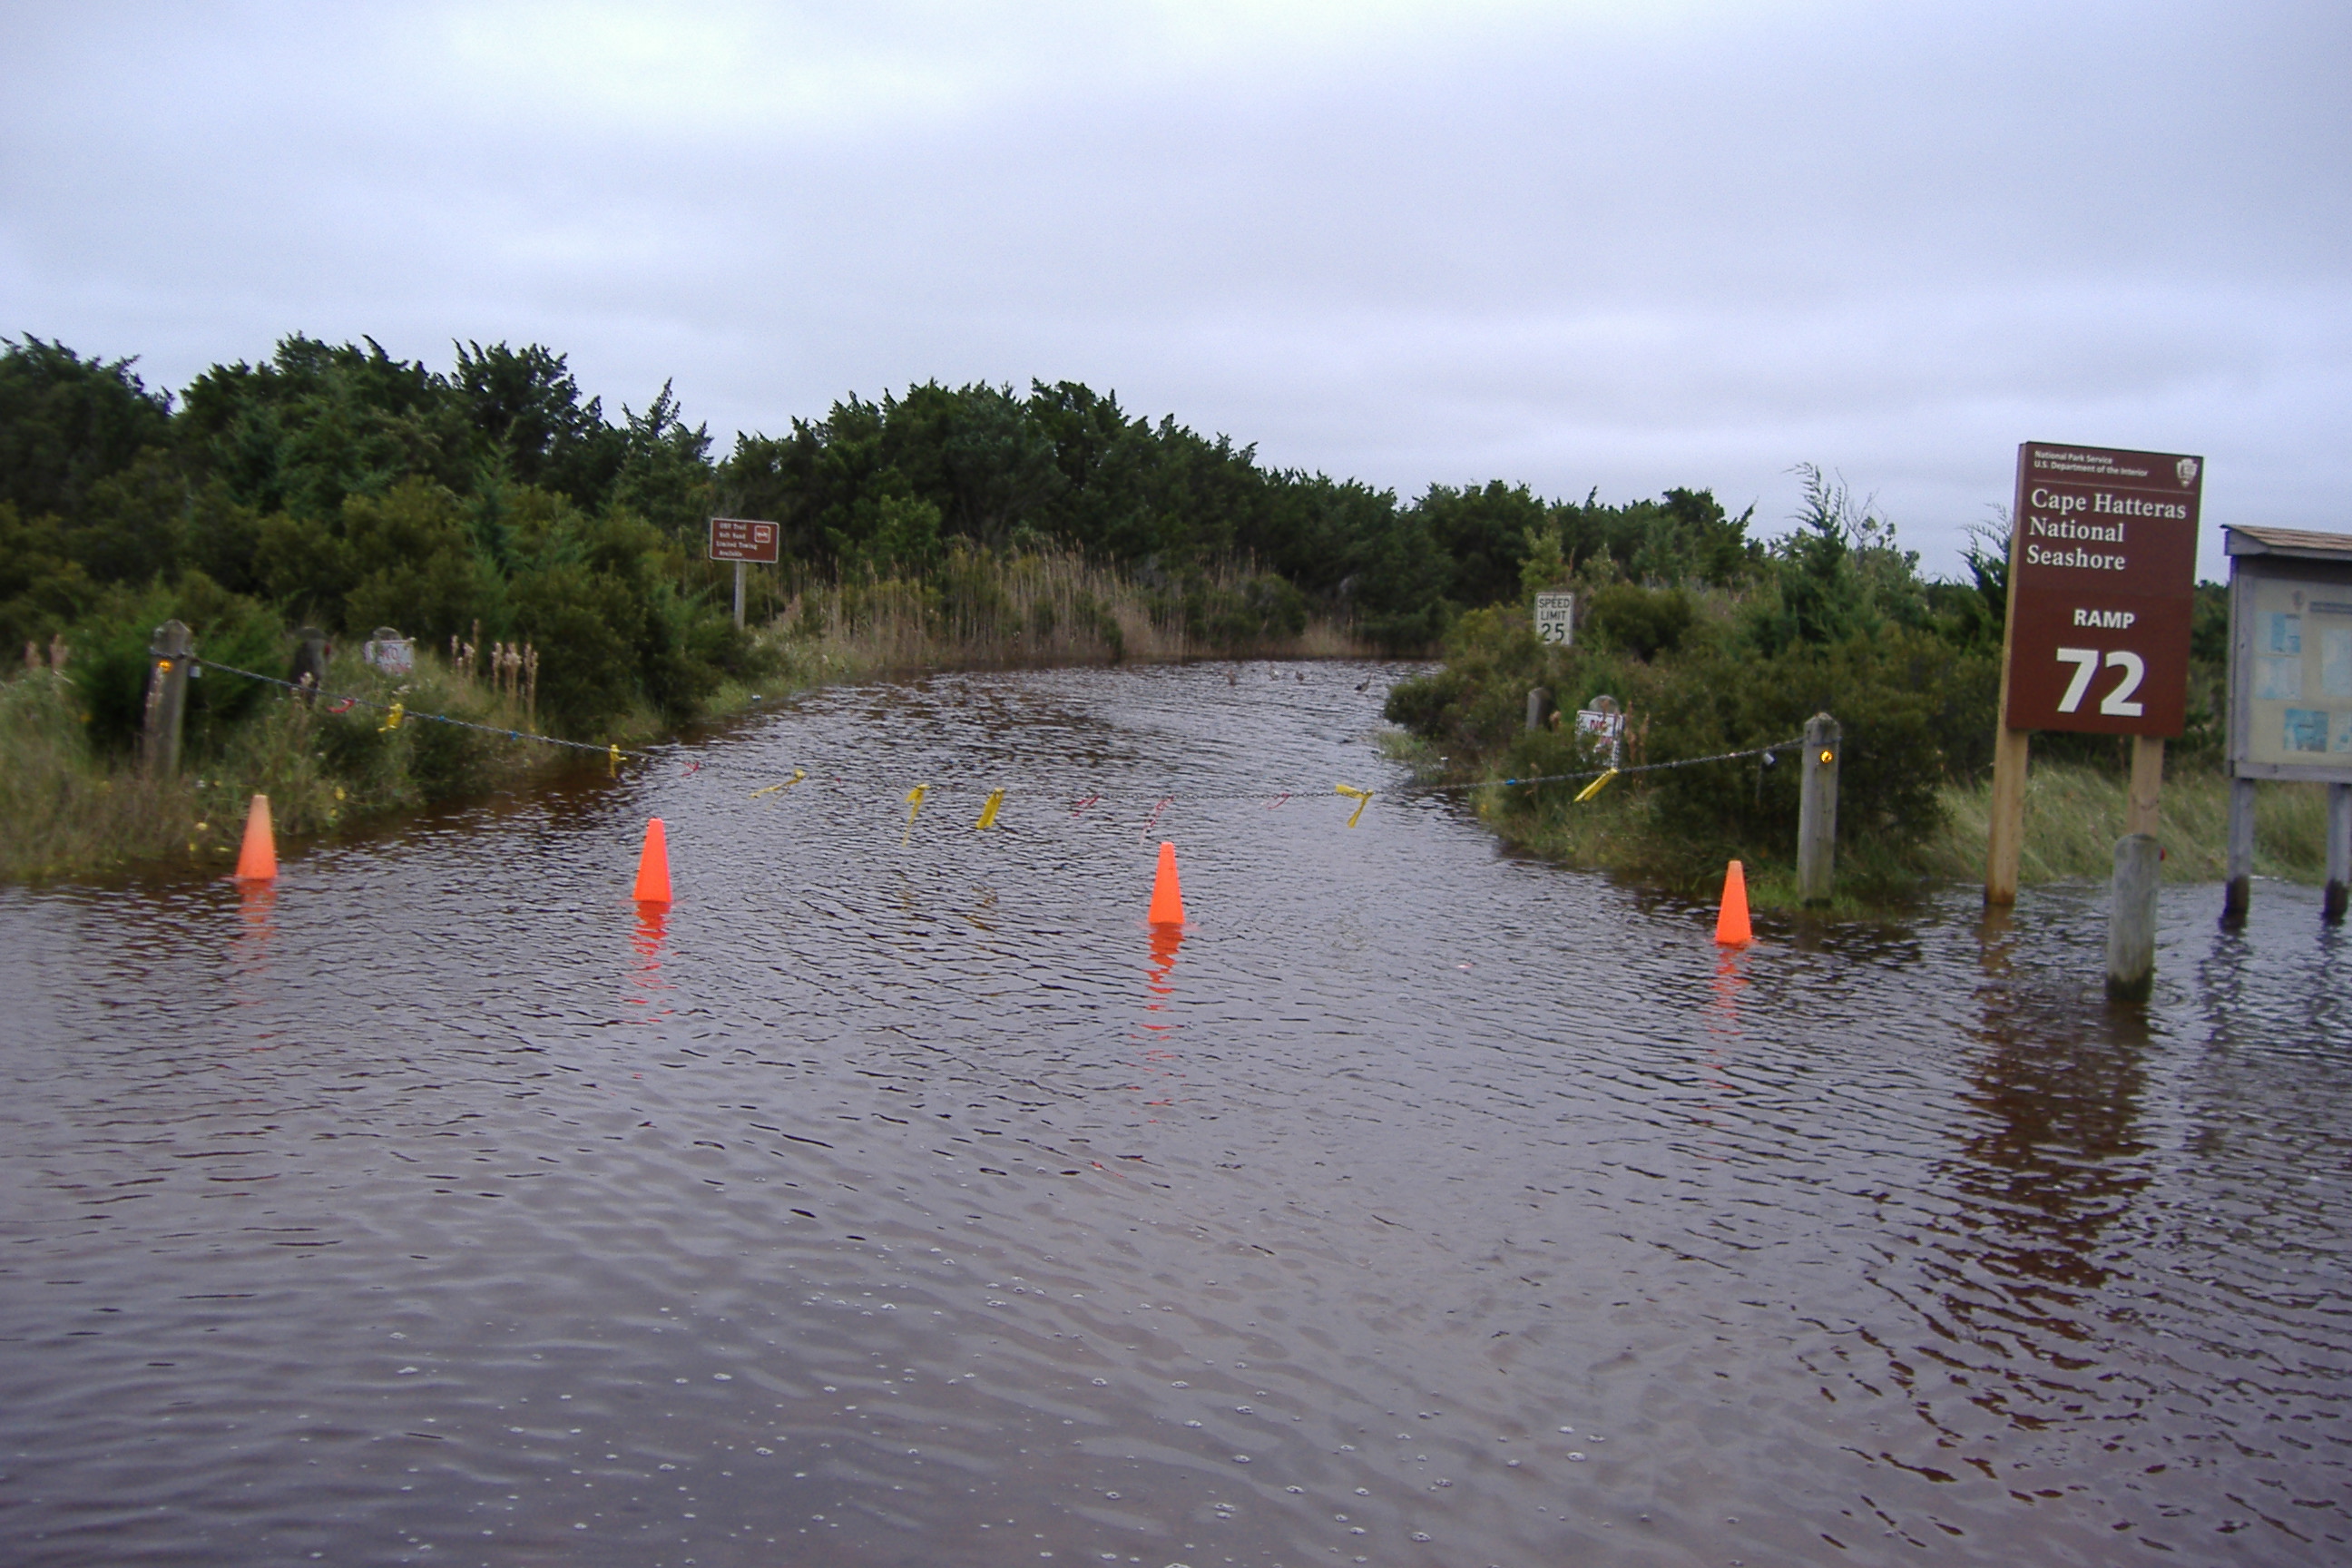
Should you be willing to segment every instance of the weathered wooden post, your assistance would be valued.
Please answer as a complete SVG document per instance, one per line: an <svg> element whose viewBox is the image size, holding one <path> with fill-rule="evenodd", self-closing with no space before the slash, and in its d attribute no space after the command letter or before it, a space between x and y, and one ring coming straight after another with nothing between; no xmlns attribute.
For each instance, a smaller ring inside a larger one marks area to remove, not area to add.
<svg viewBox="0 0 2352 1568"><path fill-rule="evenodd" d="M2323 903L2323 920L2329 924L2342 923L2347 914L2347 893L2352 893L2352 784L2338 783L2329 785L2327 818L2327 877Z"/></svg>
<svg viewBox="0 0 2352 1568"><path fill-rule="evenodd" d="M167 777L176 773L183 732L188 675L195 647L191 631L184 623L173 618L155 629L151 639L151 663L145 700L142 736L142 759L150 773Z"/></svg>
<svg viewBox="0 0 2352 1568"><path fill-rule="evenodd" d="M2116 842L2111 889L2111 914L2107 947L2107 994L2113 1001L2145 1002L2152 990L2157 910L2161 852L2158 840L2151 834L2127 834Z"/></svg>
<svg viewBox="0 0 2352 1568"><path fill-rule="evenodd" d="M1997 724L1994 743L1994 769L1990 805L1985 903L1993 908L2014 906L2019 887L2032 732L2010 728L2005 721ZM2001 678L2000 711L2007 714L2009 674L2005 667Z"/></svg>
<svg viewBox="0 0 2352 1568"><path fill-rule="evenodd" d="M1798 857L1798 876L1800 901L1808 906L1825 906L1832 900L1836 824L1838 773L1842 736L1840 725L1828 713L1818 713L1806 723L1801 773Z"/></svg>
<svg viewBox="0 0 2352 1568"><path fill-rule="evenodd" d="M2155 929L2162 854L2158 834L2165 742L2161 736L2133 735L2127 791L2126 834L2116 844L2111 889L2107 989L2111 1000L2144 1002L2152 988Z"/></svg>
<svg viewBox="0 0 2352 1568"><path fill-rule="evenodd" d="M291 661L290 677L305 704L312 701L326 679L331 650L326 633L313 626L303 626L296 634L297 647Z"/></svg>
<svg viewBox="0 0 2352 1568"><path fill-rule="evenodd" d="M2252 778L2237 777L2230 780L2226 827L2226 857L2224 905L2221 920L2224 926L2233 927L2243 924L2249 910L2255 837L2256 782Z"/></svg>
<svg viewBox="0 0 2352 1568"><path fill-rule="evenodd" d="M1541 729L1551 702L1551 695L1548 689L1538 687L1528 689L1526 701L1525 729L1531 732Z"/></svg>
<svg viewBox="0 0 2352 1568"><path fill-rule="evenodd" d="M2166 741L2161 736L2133 735L2126 800L2126 834L2158 835L2161 796Z"/></svg>

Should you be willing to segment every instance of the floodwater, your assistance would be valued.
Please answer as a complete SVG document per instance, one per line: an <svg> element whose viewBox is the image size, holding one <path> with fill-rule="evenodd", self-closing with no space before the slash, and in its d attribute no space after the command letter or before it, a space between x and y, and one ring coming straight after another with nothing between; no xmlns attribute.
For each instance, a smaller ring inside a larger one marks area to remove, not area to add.
<svg viewBox="0 0 2352 1568"><path fill-rule="evenodd" d="M1503 855L1452 798L1409 797L1370 739L1392 668L1328 663L965 676L814 693L624 775L406 822L370 840L291 853L275 893L249 900L218 880L0 893L0 1563L65 1563L905 1564L2339 1563L2352 1559L2351 959L2309 891L2262 885L2245 933L2216 931L2217 889L2168 891L2158 994L2143 1018L2103 1005L2096 890L2032 891L2009 925L1988 927L1963 889L1900 926L1816 930L1768 921L1753 949L1719 952L1706 910ZM625 900L644 817L667 819L677 901L653 917ZM1159 838L1177 842L1191 922L1176 939L1140 921ZM1380 791L1353 830L1335 782ZM971 831L982 792L1004 784L1000 826Z"/></svg>

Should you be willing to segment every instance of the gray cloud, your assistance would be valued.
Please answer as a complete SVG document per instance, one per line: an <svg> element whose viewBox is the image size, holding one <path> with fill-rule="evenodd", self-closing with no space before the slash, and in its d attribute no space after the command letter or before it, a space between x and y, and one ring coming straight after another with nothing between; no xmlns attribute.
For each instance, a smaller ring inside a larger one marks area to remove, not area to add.
<svg viewBox="0 0 2352 1568"><path fill-rule="evenodd" d="M2352 17L2335 5L1169 5L1151 7L427 7L16 8L0 22L13 87L0 109L0 274L14 331L142 359L151 381L177 385L215 360L258 357L285 331L358 336L444 364L451 338L541 340L570 353L584 385L642 406L665 377L716 431L775 430L853 389L870 395L919 380L1086 379L1143 411L1256 441L1264 458L1400 488L1507 477L1555 494L1628 496L1697 483L1776 526L1790 509L1793 462L1819 460L1877 498L1934 565L2007 493L2014 444L2028 437L2203 452L2210 517L2344 528L2352 399Z"/></svg>

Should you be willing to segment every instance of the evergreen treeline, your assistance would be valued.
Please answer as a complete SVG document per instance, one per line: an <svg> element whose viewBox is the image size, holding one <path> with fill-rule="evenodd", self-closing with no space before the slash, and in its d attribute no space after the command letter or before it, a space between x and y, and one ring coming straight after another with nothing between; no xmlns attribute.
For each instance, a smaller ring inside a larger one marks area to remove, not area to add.
<svg viewBox="0 0 2352 1568"><path fill-rule="evenodd" d="M917 386L874 403L852 396L779 436L745 436L722 458L664 387L646 408L610 414L547 348L462 344L447 374L364 346L288 338L265 363L214 366L173 397L146 388L129 360L100 361L32 336L0 347L0 648L66 639L78 705L101 751L135 730L150 628L177 616L212 658L282 675L293 627L310 623L352 642L381 623L443 647L452 636L536 645L540 721L573 735L604 737L625 714L688 718L729 679L762 674L779 642L737 632L727 603L730 569L702 559L711 513L772 518L785 530L784 567L752 574L763 622L804 586L842 584L841 602L913 604L946 626L997 626L1003 563L1063 552L1122 574L1182 647L1245 648L1296 634L1317 614L1392 652L1446 652L1444 669L1397 689L1389 714L1434 742L1458 774L1573 772L1590 760L1572 732L1523 729L1531 685L1571 708L1608 691L1635 714L1634 746L1654 762L1782 741L1820 708L1847 723L1842 837L1912 843L1934 825L1937 784L1980 771L1990 744L2006 586L2003 539L1980 531L1962 582L1927 580L1885 523L1815 468L1797 526L1767 542L1701 489L1620 505L1543 500L1523 485L1432 486L1410 502L1358 482L1261 465L1253 447L1135 416L1083 384ZM1793 769L1724 763L1655 774L1611 796L1636 806L1642 839L1698 867L1727 847L1779 845L1794 817ZM2224 614L2218 588L2201 594L2187 756L2214 752ZM212 753L262 695L251 682L221 680L191 691L191 744ZM1553 585L1580 592L1576 647L1547 649L1529 628L1527 596ZM2114 748L2089 737L2044 737L2038 753L2105 763ZM1559 805L1545 792L1499 801L1503 816L1557 816Z"/></svg>
<svg viewBox="0 0 2352 1568"><path fill-rule="evenodd" d="M61 631L128 679L150 626L178 614L217 658L282 669L284 631L305 623L350 637L386 624L440 646L453 634L534 642L545 659L541 705L556 723L583 733L635 705L680 719L728 675L749 673L757 655L726 615L726 577L703 559L704 520L714 511L772 518L785 526L785 574L753 575L769 598L813 577L939 579L952 552L1072 549L1151 584L1212 645L1297 626L1310 608L1345 618L1362 640L1396 651L1431 650L1462 610L1515 597L1532 538L1550 537L1574 560L1610 559L1633 577L1729 583L1759 568L1762 548L1704 490L1622 506L1546 502L1523 486L1433 487L1410 503L1357 482L1264 466L1249 447L1127 414L1114 397L1066 381L1030 388L917 386L874 403L852 396L778 437L747 436L720 458L705 426L687 425L667 385L641 413L584 396L562 355L541 347L462 344L447 374L363 346L296 337L262 363L214 366L173 397L145 387L131 361L92 359L32 336L0 354L0 647L44 642ZM1207 568L1241 562L1259 572L1246 595L1216 604ZM96 704L101 734L121 740L136 692Z"/></svg>

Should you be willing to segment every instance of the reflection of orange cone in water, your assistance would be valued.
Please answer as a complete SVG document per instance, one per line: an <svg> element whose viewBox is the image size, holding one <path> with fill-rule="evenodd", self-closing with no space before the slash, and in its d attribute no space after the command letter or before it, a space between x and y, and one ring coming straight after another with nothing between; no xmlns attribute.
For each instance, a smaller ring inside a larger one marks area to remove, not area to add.
<svg viewBox="0 0 2352 1568"><path fill-rule="evenodd" d="M660 817L648 819L634 896L638 902L667 904L672 901L672 889L667 851L665 825Z"/></svg>
<svg viewBox="0 0 2352 1568"><path fill-rule="evenodd" d="M1162 922L1153 927L1150 940L1150 962L1148 986L1157 995L1164 996L1173 993L1170 978L1183 936L1181 925ZM1149 1004L1150 1010L1160 1010L1162 1005L1155 1002Z"/></svg>
<svg viewBox="0 0 2352 1568"><path fill-rule="evenodd" d="M1717 942L1726 945L1744 945L1753 941L1741 862L1736 859L1728 862L1716 935Z"/></svg>
<svg viewBox="0 0 2352 1568"><path fill-rule="evenodd" d="M252 798L235 877L237 881L273 882L278 873L270 805L268 795L257 794Z"/></svg>
<svg viewBox="0 0 2352 1568"><path fill-rule="evenodd" d="M1148 915L1149 924L1180 926L1184 923L1185 916L1174 850L1171 843L1163 841L1160 847L1158 867Z"/></svg>

